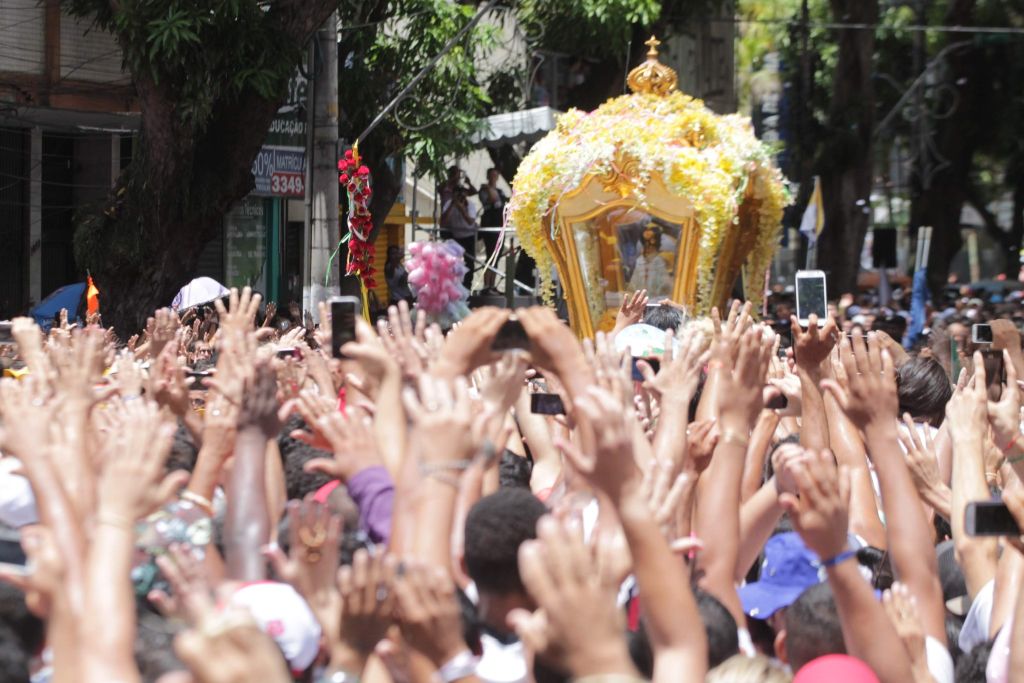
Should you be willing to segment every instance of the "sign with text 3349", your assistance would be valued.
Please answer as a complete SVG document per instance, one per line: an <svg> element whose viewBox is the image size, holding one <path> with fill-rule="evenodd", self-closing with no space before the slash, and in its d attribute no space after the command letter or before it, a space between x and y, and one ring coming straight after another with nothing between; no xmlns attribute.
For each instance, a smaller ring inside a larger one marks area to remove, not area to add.
<svg viewBox="0 0 1024 683"><path fill-rule="evenodd" d="M255 180L255 188L252 194L262 196L303 197L305 192L305 149L300 147L263 146L253 163L252 170Z"/></svg>

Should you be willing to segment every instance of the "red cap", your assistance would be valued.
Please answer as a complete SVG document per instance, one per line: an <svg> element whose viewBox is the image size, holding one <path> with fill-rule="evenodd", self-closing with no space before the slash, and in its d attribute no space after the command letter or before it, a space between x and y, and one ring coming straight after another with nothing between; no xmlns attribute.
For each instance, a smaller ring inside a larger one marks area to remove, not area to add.
<svg viewBox="0 0 1024 683"><path fill-rule="evenodd" d="M870 667L860 660L847 655L831 654L816 659L803 666L793 679L793 683L879 683L879 679Z"/></svg>

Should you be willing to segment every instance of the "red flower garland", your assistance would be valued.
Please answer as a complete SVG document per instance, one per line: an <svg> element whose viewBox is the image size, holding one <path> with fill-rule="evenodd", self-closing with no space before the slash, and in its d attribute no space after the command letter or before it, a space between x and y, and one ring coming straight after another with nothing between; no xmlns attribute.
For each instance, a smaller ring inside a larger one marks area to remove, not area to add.
<svg viewBox="0 0 1024 683"><path fill-rule="evenodd" d="M338 163L339 183L347 190L348 204L349 256L345 273L358 275L367 291L373 289L377 286L374 277L376 270L373 266L375 247L370 239L373 223L369 207L372 192L369 168L362 164L357 150L349 149Z"/></svg>

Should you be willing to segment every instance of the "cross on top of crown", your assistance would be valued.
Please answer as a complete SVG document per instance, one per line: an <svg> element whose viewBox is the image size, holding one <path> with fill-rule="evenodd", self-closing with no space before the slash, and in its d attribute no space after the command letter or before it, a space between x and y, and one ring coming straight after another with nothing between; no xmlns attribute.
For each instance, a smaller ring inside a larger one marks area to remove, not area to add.
<svg viewBox="0 0 1024 683"><path fill-rule="evenodd" d="M647 54L648 57L658 57L658 52L657 47L662 43L656 37L652 35L652 37L644 43L650 48Z"/></svg>

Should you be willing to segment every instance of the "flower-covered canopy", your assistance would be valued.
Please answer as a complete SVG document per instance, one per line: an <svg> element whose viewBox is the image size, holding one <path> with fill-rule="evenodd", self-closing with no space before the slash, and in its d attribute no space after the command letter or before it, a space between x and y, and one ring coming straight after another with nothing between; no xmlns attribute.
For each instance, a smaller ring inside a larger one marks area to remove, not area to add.
<svg viewBox="0 0 1024 683"><path fill-rule="evenodd" d="M671 298L701 313L726 302L741 270L748 299L760 301L765 275L777 246L782 212L789 199L781 174L772 164L770 150L755 138L749 119L738 115L718 116L698 100L676 91L676 72L657 61L657 39L651 38L647 62L631 72L628 82L634 93L609 100L590 114L573 109L560 117L556 129L536 144L522 163L514 181L509 218L527 252L537 261L545 300L553 301L552 266L558 269L574 327L581 336L611 327L618 304L626 292L646 287L654 299Z"/></svg>

